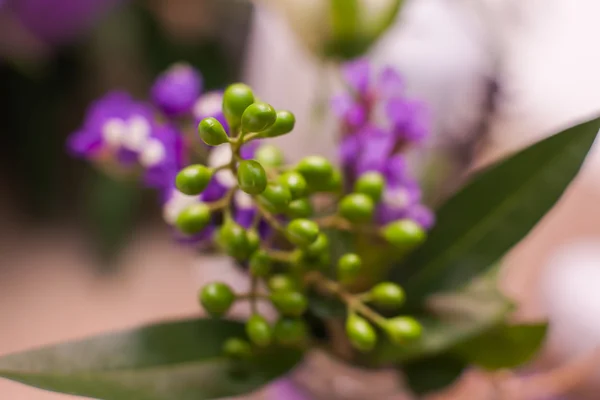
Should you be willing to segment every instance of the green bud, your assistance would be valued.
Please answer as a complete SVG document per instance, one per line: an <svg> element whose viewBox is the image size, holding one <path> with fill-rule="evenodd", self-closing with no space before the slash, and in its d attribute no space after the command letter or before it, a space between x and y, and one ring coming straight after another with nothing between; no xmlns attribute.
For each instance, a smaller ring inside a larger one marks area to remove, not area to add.
<svg viewBox="0 0 600 400"><path fill-rule="evenodd" d="M271 105L263 102L255 102L247 107L243 113L241 119L242 128L244 132L261 132L273 125L275 123L277 116L275 111Z"/></svg>
<svg viewBox="0 0 600 400"><path fill-rule="evenodd" d="M307 219L293 219L287 226L286 231L288 240L295 245L301 247L307 247L316 241L320 232L318 224Z"/></svg>
<svg viewBox="0 0 600 400"><path fill-rule="evenodd" d="M384 190L385 186L385 179L380 173L376 172L368 172L361 175L356 182L354 186L354 192L361 193L367 195L376 203L380 200Z"/></svg>
<svg viewBox="0 0 600 400"><path fill-rule="evenodd" d="M254 253L260 248L260 244L261 240L259 235L257 231L253 229L246 231L246 234L248 242L248 248L247 255L243 258L247 258Z"/></svg>
<svg viewBox="0 0 600 400"><path fill-rule="evenodd" d="M285 317L279 319L274 326L274 336L277 343L286 346L295 346L304 343L308 336L308 327L305 321L299 318L289 318Z"/></svg>
<svg viewBox="0 0 600 400"><path fill-rule="evenodd" d="M187 235L192 235L200 232L207 226L211 219L211 215L210 208L204 203L197 203L186 208L179 214L176 220L176 226L181 232Z"/></svg>
<svg viewBox="0 0 600 400"><path fill-rule="evenodd" d="M217 234L217 241L226 253L232 257L239 259L247 258L252 249L252 245L249 240L246 230L236 223L232 221L229 221L222 225Z"/></svg>
<svg viewBox="0 0 600 400"><path fill-rule="evenodd" d="M360 193L354 193L347 195L340 201L339 210L340 215L349 221L355 223L362 223L370 221L373 216L375 207L372 199L367 195Z"/></svg>
<svg viewBox="0 0 600 400"><path fill-rule="evenodd" d="M289 203L288 208L285 214L290 218L307 218L313 215L314 211L311 203L308 198L301 198L293 201Z"/></svg>
<svg viewBox="0 0 600 400"><path fill-rule="evenodd" d="M277 310L283 315L294 317L298 317L304 313L308 306L308 300L304 295L296 291L274 291L270 297L271 301Z"/></svg>
<svg viewBox="0 0 600 400"><path fill-rule="evenodd" d="M235 295L232 290L227 284L220 282L214 282L204 286L200 293L200 302L206 311L211 315L216 317L224 315L228 311L235 300Z"/></svg>
<svg viewBox="0 0 600 400"><path fill-rule="evenodd" d="M266 277L271 271L273 261L270 257L265 250L257 250L251 257L249 262L249 266L250 272L253 276L258 277Z"/></svg>
<svg viewBox="0 0 600 400"><path fill-rule="evenodd" d="M422 333L422 325L412 317L404 316L400 316L388 320L385 325L384 329L391 341L396 344L402 344L408 341L418 339Z"/></svg>
<svg viewBox="0 0 600 400"><path fill-rule="evenodd" d="M297 289L296 284L292 278L288 275L282 274L277 274L268 279L267 285L271 292L288 291L292 291Z"/></svg>
<svg viewBox="0 0 600 400"><path fill-rule="evenodd" d="M260 347L266 347L271 343L273 334L271 327L265 318L257 314L255 314L250 317L246 323L245 327L246 333L251 342Z"/></svg>
<svg viewBox="0 0 600 400"><path fill-rule="evenodd" d="M231 128L239 125L243 114L246 109L249 106L254 103L254 97L251 87L241 83L235 83L226 88L223 95L223 112Z"/></svg>
<svg viewBox="0 0 600 400"><path fill-rule="evenodd" d="M252 353L251 347L249 343L245 340L238 338L230 338L226 340L223 346L223 353L229 357L236 359L247 359L251 357Z"/></svg>
<svg viewBox="0 0 600 400"><path fill-rule="evenodd" d="M398 285L391 282L382 282L373 287L370 292L369 295L370 300L377 305L382 307L391 309L398 308L405 302L405 295L403 289Z"/></svg>
<svg viewBox="0 0 600 400"><path fill-rule="evenodd" d="M179 172L176 177L176 186L179 191L187 195L198 195L202 193L207 186L212 176L212 170L201 164L190 165Z"/></svg>
<svg viewBox="0 0 600 400"><path fill-rule="evenodd" d="M304 249L304 253L309 257L314 258L318 257L322 254L328 252L329 248L329 241L328 237L324 233L320 233L315 241L310 245Z"/></svg>
<svg viewBox="0 0 600 400"><path fill-rule="evenodd" d="M352 253L347 253L342 256L338 261L337 268L337 275L339 280L344 283L349 283L353 281L358 275L362 267L362 261L360 257L356 254Z"/></svg>
<svg viewBox="0 0 600 400"><path fill-rule="evenodd" d="M239 163L237 173L238 182L240 189L249 194L256 195L265 191L267 184L267 178L266 173L261 164L253 160L244 160Z"/></svg>
<svg viewBox="0 0 600 400"><path fill-rule="evenodd" d="M373 349L377 341L377 335L371 324L365 319L355 314L350 314L346 322L346 332L351 343L356 349L362 352L367 352Z"/></svg>
<svg viewBox="0 0 600 400"><path fill-rule="evenodd" d="M213 146L217 146L228 142L229 139L225 130L221 123L216 119L212 117L208 117L200 121L198 127L198 131L199 135L203 142L209 145Z"/></svg>
<svg viewBox="0 0 600 400"><path fill-rule="evenodd" d="M284 157L282 151L278 147L269 144L265 144L260 146L256 151L255 155L255 159L261 164L266 167L278 167L284 164Z"/></svg>
<svg viewBox="0 0 600 400"><path fill-rule="evenodd" d="M417 223L409 219L402 219L389 223L382 228L381 233L386 240L395 247L408 250L413 248L423 243L426 238L426 233Z"/></svg>
<svg viewBox="0 0 600 400"><path fill-rule="evenodd" d="M286 211L291 200L291 194L289 190L281 184L274 183L268 185L264 192L259 196L258 201L269 211L273 213L281 213Z"/></svg>
<svg viewBox="0 0 600 400"><path fill-rule="evenodd" d="M274 124L269 128L263 131L261 134L262 137L275 137L283 135L288 133L292 131L295 125L295 117L291 112L283 110L279 110L276 114L276 120Z"/></svg>
<svg viewBox="0 0 600 400"><path fill-rule="evenodd" d="M283 174L279 176L278 180L283 186L287 187L291 194L293 200L300 198L307 194L307 185L306 181L302 175L296 172L291 171Z"/></svg>
<svg viewBox="0 0 600 400"><path fill-rule="evenodd" d="M342 190L343 180L343 178L340 170L336 169L334 169L328 184L327 185L327 186L322 189L323 191L332 192L338 192Z"/></svg>
<svg viewBox="0 0 600 400"><path fill-rule="evenodd" d="M329 186L333 173L333 166L326 158L319 156L308 156L299 162L295 170L300 173L305 179L308 185L311 190L320 190Z"/></svg>

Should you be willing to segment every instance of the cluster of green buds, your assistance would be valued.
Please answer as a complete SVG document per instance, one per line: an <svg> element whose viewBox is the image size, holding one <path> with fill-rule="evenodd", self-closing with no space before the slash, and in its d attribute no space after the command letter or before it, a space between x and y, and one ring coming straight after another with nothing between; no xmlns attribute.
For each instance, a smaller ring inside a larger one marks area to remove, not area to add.
<svg viewBox="0 0 600 400"><path fill-rule="evenodd" d="M182 170L175 179L178 190L188 195L199 195L207 186L213 174L220 170L230 170L237 178L237 183L223 199L210 203L197 203L183 210L177 218L177 227L186 234L198 233L210 222L212 213L219 212L223 221L213 239L224 252L247 266L251 279L249 293L234 293L230 286L222 282L210 283L200 290L199 299L206 312L215 317L223 317L237 301L250 302L251 314L246 324L246 339L232 338L226 342L225 351L232 356L249 355L253 347L264 347L275 343L288 346L304 346L310 341L310 329L303 317L309 306L308 293L315 292L323 296L335 297L347 306L346 332L350 343L360 351L369 351L376 345L378 330L384 332L392 342L401 344L420 335L421 327L417 321L407 316L385 318L377 310L395 310L403 304L404 293L401 287L391 282L379 283L366 292L354 293L350 288L368 265L364 265L359 254L348 253L335 260L331 259L329 231L339 230L373 235L403 251L410 250L425 240L425 233L419 225L410 220L398 220L381 227L373 223L374 213L385 187L385 180L380 174L373 172L365 173L357 180L351 193L344 193L342 173L323 157L310 155L293 165L284 165L283 156L274 146L263 146L253 159L243 159L240 154L241 147L251 141L281 136L292 131L295 123L294 115L290 111L276 110L269 104L256 100L251 88L243 84L234 84L226 89L223 99L223 111L229 126L229 134L215 118L206 118L199 123L198 130L202 141L211 146L227 145L231 147L232 161L212 168L202 165L192 165ZM245 229L231 218L232 202L237 191L245 192L252 200L257 216L252 227ZM258 310L257 304L260 300L271 303L281 316L273 325ZM282 240L262 240L256 231L259 221L266 221ZM330 215L316 215L315 200L324 197L333 200Z"/></svg>

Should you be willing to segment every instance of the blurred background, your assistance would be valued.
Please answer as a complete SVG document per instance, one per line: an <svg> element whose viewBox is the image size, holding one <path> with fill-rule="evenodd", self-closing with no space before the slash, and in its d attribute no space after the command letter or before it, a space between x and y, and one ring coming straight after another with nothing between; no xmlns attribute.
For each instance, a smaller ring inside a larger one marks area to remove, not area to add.
<svg viewBox="0 0 600 400"><path fill-rule="evenodd" d="M0 354L157 320L197 314L196 291L203 281L232 272L221 259L200 255L174 243L163 222L157 197L129 183L115 181L94 170L88 163L68 157L64 140L81 125L87 105L110 89L124 88L143 100L155 76L174 62L186 61L202 71L206 89L218 88L240 79L253 85L261 97L296 113L299 123L294 135L278 140L291 160L313 152L335 157L334 122L320 107L337 88L331 73L334 63L314 50L323 38L321 0L130 0L0 0L0 337ZM435 136L424 160L446 160L432 184L450 192L470 171L574 122L600 113L600 52L594 49L600 30L595 21L600 5L593 0L408 0L394 24L367 54L379 65L393 64L405 75L408 93L429 103ZM551 381L566 386L572 399L596 399L600 384L600 359L594 353L600 342L600 224L600 157L596 148L563 199L526 240L509 255L504 267L503 287L519 304L515 320L551 319L549 339L534 368L558 373ZM494 384L475 373L461 381L448 398L486 398ZM45 400L69 398L1 381L0 398ZM372 8L380 7L383 0L362 0Z"/></svg>

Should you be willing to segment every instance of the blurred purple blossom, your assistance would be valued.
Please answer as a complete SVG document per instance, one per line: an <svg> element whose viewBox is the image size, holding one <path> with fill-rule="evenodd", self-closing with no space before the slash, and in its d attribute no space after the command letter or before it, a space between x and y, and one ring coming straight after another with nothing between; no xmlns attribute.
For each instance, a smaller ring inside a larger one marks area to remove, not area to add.
<svg viewBox="0 0 600 400"><path fill-rule="evenodd" d="M160 75L156 80L151 90L151 96L154 103L166 116L177 116L191 112L192 108L199 97L202 90L203 80L201 74L195 69L189 65L185 64L175 64Z"/></svg>

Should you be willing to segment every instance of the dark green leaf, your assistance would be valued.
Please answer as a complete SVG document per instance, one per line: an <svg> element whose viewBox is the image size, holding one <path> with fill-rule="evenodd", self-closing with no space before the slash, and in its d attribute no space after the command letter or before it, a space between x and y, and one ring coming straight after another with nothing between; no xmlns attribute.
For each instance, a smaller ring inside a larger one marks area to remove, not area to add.
<svg viewBox="0 0 600 400"><path fill-rule="evenodd" d="M0 376L48 390L109 400L201 400L241 395L252 391L291 369L299 360L301 355L297 351L277 349L261 353L243 364L234 362L222 356L221 349L226 338L244 335L243 325L237 322L207 319L190 320L154 325L128 331L92 337L79 341L50 346L0 358Z"/></svg>
<svg viewBox="0 0 600 400"><path fill-rule="evenodd" d="M413 362L403 366L402 370L406 379L406 382L414 394L422 395L434 392L445 388L451 385L460 376L467 365L465 361L449 354L445 354L438 356L424 359Z"/></svg>
<svg viewBox="0 0 600 400"><path fill-rule="evenodd" d="M414 304L419 302L430 293L451 290L463 285L492 265L525 236L552 207L577 173L600 128L600 119L594 119L566 130L533 145L502 161L482 172L437 211L437 222L426 243L402 263L392 268L391 279L404 285L408 293L408 301Z"/></svg>
<svg viewBox="0 0 600 400"><path fill-rule="evenodd" d="M459 355L469 362L484 368L494 370L494 369L511 368L521 365L530 360L536 354L544 340L547 329L547 323L540 323L536 324L529 324L511 325L503 324L473 339L459 345L452 352Z"/></svg>

